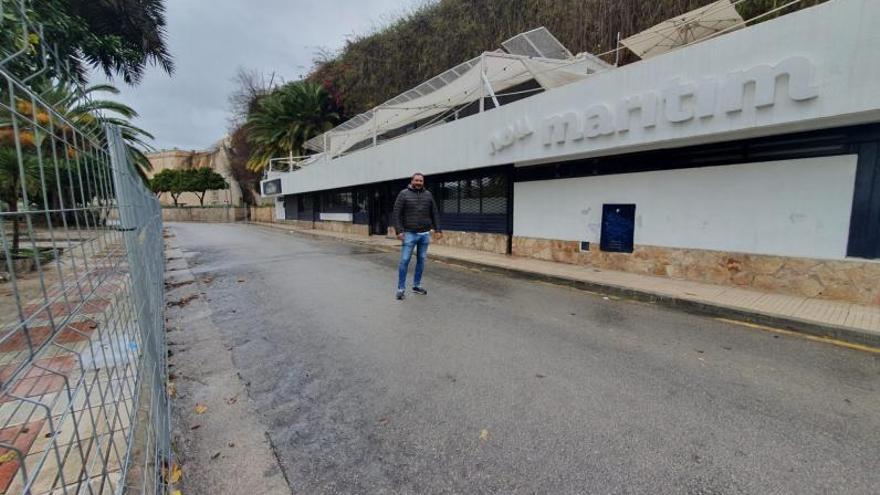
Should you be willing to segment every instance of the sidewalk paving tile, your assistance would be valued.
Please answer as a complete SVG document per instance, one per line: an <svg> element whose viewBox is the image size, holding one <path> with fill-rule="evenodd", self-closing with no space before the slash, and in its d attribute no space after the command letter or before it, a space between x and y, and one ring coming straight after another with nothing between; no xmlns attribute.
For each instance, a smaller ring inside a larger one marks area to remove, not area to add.
<svg viewBox="0 0 880 495"><path fill-rule="evenodd" d="M0 493L20 493L24 489L23 466L33 481L29 493L85 493L114 493L118 488L134 411L137 375L137 346L142 345L132 325L134 313L127 297L131 290L127 265L120 239L65 251L65 262L70 261L46 289L21 302L26 326L14 315L15 320L0 324L0 379L6 392L0 399L0 442L21 450L22 459L0 447ZM53 335L53 325L68 323Z"/></svg>

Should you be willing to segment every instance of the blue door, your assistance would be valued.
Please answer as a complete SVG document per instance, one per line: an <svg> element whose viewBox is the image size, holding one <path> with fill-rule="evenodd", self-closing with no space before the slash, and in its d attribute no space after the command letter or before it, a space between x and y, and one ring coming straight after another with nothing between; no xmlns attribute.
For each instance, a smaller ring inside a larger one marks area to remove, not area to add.
<svg viewBox="0 0 880 495"><path fill-rule="evenodd" d="M635 216L635 204L605 204L603 207L600 247L602 251L615 252L633 252L633 247Z"/></svg>

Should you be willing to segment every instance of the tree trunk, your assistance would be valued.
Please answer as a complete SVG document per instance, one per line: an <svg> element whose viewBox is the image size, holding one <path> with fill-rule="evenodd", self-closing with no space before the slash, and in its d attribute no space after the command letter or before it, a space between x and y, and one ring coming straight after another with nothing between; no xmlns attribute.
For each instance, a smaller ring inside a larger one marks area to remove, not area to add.
<svg viewBox="0 0 880 495"><path fill-rule="evenodd" d="M16 254L19 252L20 238L20 220L18 215L14 214L18 212L17 205L17 199L9 202L8 208L8 212L13 213L12 218L13 227L12 250L12 254Z"/></svg>
<svg viewBox="0 0 880 495"><path fill-rule="evenodd" d="M199 195L196 193L198 195L200 202L200 207L204 207L204 197L206 193L206 191Z"/></svg>

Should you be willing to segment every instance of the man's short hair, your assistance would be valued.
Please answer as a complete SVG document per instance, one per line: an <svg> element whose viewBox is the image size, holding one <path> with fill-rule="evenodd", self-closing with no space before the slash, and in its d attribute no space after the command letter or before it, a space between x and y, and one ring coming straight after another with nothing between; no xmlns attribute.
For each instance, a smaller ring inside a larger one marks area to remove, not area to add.
<svg viewBox="0 0 880 495"><path fill-rule="evenodd" d="M421 176L424 180L425 176L423 173L419 172L416 172L412 174L411 179L416 177L417 176Z"/></svg>

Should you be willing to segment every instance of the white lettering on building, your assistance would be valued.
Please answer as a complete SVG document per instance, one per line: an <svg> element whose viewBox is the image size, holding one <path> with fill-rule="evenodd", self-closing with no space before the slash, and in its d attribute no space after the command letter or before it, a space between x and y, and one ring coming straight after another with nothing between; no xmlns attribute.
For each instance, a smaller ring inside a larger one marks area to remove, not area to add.
<svg viewBox="0 0 880 495"><path fill-rule="evenodd" d="M636 127L647 129L656 127L661 119L674 125L720 117L744 111L745 95L750 88L754 95L750 104L757 110L775 105L778 81L785 80L789 99L800 102L818 97L818 88L813 83L814 65L805 57L795 56L783 60L775 65L759 65L747 70L729 73L722 77L706 77L696 81L688 81L677 78L670 80L658 91L649 91L636 95L622 98L613 105L601 103L592 105L584 110L571 110L548 116L541 123L539 135L543 146L550 146L627 132ZM489 136L493 154L534 133L532 127L524 117Z"/></svg>
<svg viewBox="0 0 880 495"><path fill-rule="evenodd" d="M506 126L492 135L491 139L492 153L507 147L513 145L516 140L525 138L533 133L533 129L530 123L526 117L522 117L510 125Z"/></svg>

